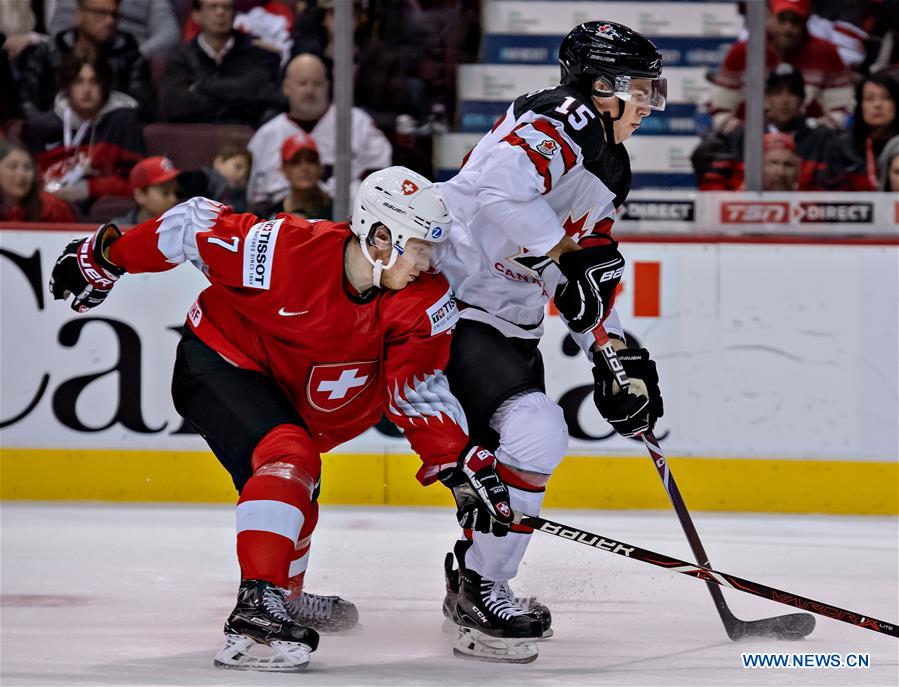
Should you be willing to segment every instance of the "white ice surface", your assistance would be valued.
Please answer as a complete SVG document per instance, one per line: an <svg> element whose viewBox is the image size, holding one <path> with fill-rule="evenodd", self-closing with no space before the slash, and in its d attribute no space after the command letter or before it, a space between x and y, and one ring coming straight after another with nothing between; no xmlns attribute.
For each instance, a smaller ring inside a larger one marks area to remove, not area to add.
<svg viewBox="0 0 899 687"><path fill-rule="evenodd" d="M518 594L536 594L552 608L556 636L541 645L537 662L524 666L487 664L453 658L448 635L441 633L442 559L455 537L450 513L436 509L323 508L307 580L310 591L341 594L358 604L362 625L344 636L325 635L307 673L274 675L216 670L211 659L221 645L223 621L233 605L238 571L234 554L232 508L217 507L19 505L6 502L1 507L3 608L0 618L0 677L3 687L45 685L53 687L184 685L481 685L502 687L560 685L898 685L899 675L898 639L821 617L813 634L801 643L731 642L726 637L703 582L546 535L536 534L514 587ZM700 515L695 520L716 569L889 621L897 621L897 518ZM548 511L543 515L623 541L689 560L689 551L672 513L629 513L594 511ZM872 666L867 670L744 670L739 658L743 651L869 652ZM795 609L732 591L725 592L736 615L748 619L791 612Z"/></svg>

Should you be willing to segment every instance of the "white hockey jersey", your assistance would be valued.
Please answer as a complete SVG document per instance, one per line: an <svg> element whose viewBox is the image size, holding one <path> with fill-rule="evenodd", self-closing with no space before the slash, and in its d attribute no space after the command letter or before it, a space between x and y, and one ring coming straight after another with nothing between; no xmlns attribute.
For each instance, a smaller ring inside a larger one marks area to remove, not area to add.
<svg viewBox="0 0 899 687"><path fill-rule="evenodd" d="M287 138L304 130L285 113L274 118L259 129L249 142L248 147L253 156L252 168L248 184L247 197L251 203L276 201L283 197L289 189L289 184L281 172L281 146ZM352 151L351 168L352 179L358 184L362 174L367 171L381 169L391 164L392 150L390 143L368 114L359 108L353 108L351 122ZM336 157L336 107L332 104L310 133L316 144L324 171L325 188L330 194L334 195L332 170Z"/></svg>
<svg viewBox="0 0 899 687"><path fill-rule="evenodd" d="M489 323L509 337L540 338L545 307L561 277L558 267L544 254L567 235L576 240L592 232L609 232L616 208L626 197L630 184L630 164L624 145L607 143L600 115L590 100L568 86L558 86L520 96L470 153L457 176L439 187L454 219L449 240L437 245L435 264L449 280L459 301L467 306L461 316ZM607 331L620 334L620 325L614 313L606 323Z"/></svg>

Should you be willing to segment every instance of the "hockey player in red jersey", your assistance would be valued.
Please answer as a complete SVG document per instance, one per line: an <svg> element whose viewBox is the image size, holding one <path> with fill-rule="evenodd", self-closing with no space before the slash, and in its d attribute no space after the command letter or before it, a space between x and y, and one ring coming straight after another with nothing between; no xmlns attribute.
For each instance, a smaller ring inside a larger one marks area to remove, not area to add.
<svg viewBox="0 0 899 687"><path fill-rule="evenodd" d="M513 509L531 515L539 514L547 482L565 454L569 436L561 407L545 394L543 363L537 346L542 333L544 310L551 294L575 338L592 359L593 329L602 321L612 337L633 386L622 394L602 360L594 361L594 401L601 415L623 436L634 436L652 427L663 411L655 365L645 349L626 349L623 329L612 305L625 262L610 234L616 210L628 194L631 179L628 153L622 144L652 111L665 109L666 89L659 52L649 40L625 26L609 21L590 21L573 28L560 46L561 85L521 95L468 155L458 175L439 187L453 218L449 239L435 249L436 264L453 287L461 310L447 371L452 391L463 405L473 439L496 451L500 476L508 486ZM518 639L534 637L523 618L541 621L537 635L550 633L550 613L544 605L515 598L507 582L517 574L531 531L516 525L503 537L468 531L454 548L460 571L452 570L452 555L447 556L447 591L443 612L461 627L456 651L479 658L519 662L536 658L535 643L509 641L503 646L482 636Z"/></svg>
<svg viewBox="0 0 899 687"><path fill-rule="evenodd" d="M237 605L225 624L226 643L214 662L223 667L286 672L305 668L320 639L315 629L338 630L356 623L356 608L344 600L301 594L312 533L317 521L322 453L368 429L386 413L403 431L423 463L417 477L424 485L439 479L453 490L462 521L485 531L491 521L511 522L507 491L494 470L494 455L469 441L463 410L450 392L444 372L458 312L446 279L429 271L432 249L445 238L450 217L436 188L422 176L399 166L369 175L357 193L350 223L312 222L286 214L266 222L204 198L193 198L123 234L107 223L89 238L71 242L56 263L49 286L56 299L73 295L72 308L82 313L100 304L124 273L163 272L189 261L211 281L189 310L173 373L172 393L177 410L196 428L231 475L237 490L237 551L242 577ZM258 644L270 646L268 654L259 656Z"/></svg>

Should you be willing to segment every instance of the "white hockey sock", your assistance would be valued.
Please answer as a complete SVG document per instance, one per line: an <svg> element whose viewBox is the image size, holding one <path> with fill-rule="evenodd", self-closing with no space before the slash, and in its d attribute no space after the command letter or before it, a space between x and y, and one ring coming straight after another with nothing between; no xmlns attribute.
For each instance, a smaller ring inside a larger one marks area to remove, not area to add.
<svg viewBox="0 0 899 687"><path fill-rule="evenodd" d="M473 531L473 543L465 555L465 566L485 578L496 581L506 581L515 577L531 537L531 533L511 531L504 537L498 537ZM529 515L538 515L544 499L545 490L529 491L509 486L510 501L513 509Z"/></svg>

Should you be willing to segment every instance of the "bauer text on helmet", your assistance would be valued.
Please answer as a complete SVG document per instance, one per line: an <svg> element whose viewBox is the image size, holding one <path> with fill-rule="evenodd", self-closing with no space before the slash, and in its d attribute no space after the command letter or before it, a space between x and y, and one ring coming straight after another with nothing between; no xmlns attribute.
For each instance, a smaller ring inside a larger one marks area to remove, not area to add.
<svg viewBox="0 0 899 687"><path fill-rule="evenodd" d="M376 261L367 250L363 251L375 269L376 274L393 266L398 256L403 254L407 241L414 238L434 243L445 241L451 217L438 191L430 181L421 175L405 167L395 166L371 174L362 183L356 195L351 220L351 229L359 238L363 245L373 245L374 233L380 224L390 230L392 249L388 262Z"/></svg>
<svg viewBox="0 0 899 687"><path fill-rule="evenodd" d="M661 76L662 68L662 57L652 42L637 32L624 25L608 21L592 21L578 25L565 38L560 46L561 84L572 86L588 95L604 98L613 97L655 110L664 110L667 102L667 80Z"/></svg>

